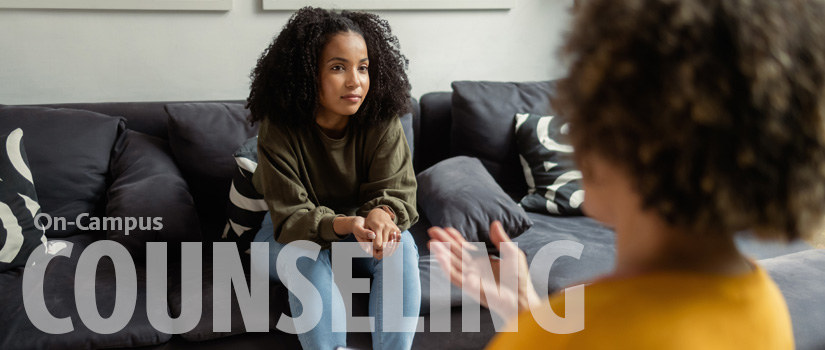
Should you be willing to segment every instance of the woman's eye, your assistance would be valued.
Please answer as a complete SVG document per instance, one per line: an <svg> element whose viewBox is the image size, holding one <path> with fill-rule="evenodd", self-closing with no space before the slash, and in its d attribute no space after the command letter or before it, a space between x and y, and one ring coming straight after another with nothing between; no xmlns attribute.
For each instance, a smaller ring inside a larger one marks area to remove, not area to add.
<svg viewBox="0 0 825 350"><path fill-rule="evenodd" d="M342 66L333 66L331 69L334 71L340 71L344 70L344 67Z"/></svg>
<svg viewBox="0 0 825 350"><path fill-rule="evenodd" d="M368 66L360 66L359 69L361 71L368 71Z"/></svg>

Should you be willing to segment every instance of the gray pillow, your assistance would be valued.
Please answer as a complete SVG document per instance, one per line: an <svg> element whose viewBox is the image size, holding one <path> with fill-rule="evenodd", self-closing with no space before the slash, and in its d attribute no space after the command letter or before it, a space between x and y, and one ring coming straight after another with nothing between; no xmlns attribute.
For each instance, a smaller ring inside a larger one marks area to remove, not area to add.
<svg viewBox="0 0 825 350"><path fill-rule="evenodd" d="M532 226L532 222L525 213L498 185L477 158L459 156L444 160L423 171L417 176L418 186L418 203L429 221L436 226L457 228L469 242L486 242L489 249L493 247L489 237L489 225L494 220L499 220L510 237L516 237Z"/></svg>
<svg viewBox="0 0 825 350"><path fill-rule="evenodd" d="M202 233L206 241L217 241L226 223L226 203L232 177L237 168L232 155L247 139L257 134L258 124L251 125L247 120L249 113L242 104L232 103L177 103L167 104L165 108L169 117L168 121L169 143L175 159L190 186L201 223Z"/></svg>
<svg viewBox="0 0 825 350"><path fill-rule="evenodd" d="M158 241L174 243L189 241L202 241L200 230L192 196L186 183L172 158L167 142L159 138L127 129L122 148L113 156L111 170L113 181L107 192L107 217L118 218L122 224L108 227L107 238L122 243L135 257L142 258L145 254L145 242ZM134 220L136 227L127 229L128 220ZM170 254L176 255L179 249L169 248Z"/></svg>
<svg viewBox="0 0 825 350"><path fill-rule="evenodd" d="M520 198L526 193L527 189L519 161L514 134L514 125L513 114L521 113L551 114L550 97L555 85L550 81L514 83L510 82L458 81L452 83L452 98L451 155L464 155L478 158L496 181L512 198Z"/></svg>

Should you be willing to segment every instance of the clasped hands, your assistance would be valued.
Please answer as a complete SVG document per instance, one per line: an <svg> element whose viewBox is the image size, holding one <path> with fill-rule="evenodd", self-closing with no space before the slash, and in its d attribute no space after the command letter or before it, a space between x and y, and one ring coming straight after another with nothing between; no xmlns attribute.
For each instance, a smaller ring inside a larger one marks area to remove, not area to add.
<svg viewBox="0 0 825 350"><path fill-rule="evenodd" d="M352 233L366 253L372 253L374 258L379 260L386 256L392 255L399 246L401 237L401 233L399 229L388 212L379 207L370 210L366 217L354 216L338 217L333 222L334 229L337 234L342 235Z"/></svg>

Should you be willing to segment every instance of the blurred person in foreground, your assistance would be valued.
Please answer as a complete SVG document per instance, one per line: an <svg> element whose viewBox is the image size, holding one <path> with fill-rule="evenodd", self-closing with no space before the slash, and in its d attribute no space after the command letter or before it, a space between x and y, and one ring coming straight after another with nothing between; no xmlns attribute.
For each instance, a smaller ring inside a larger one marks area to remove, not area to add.
<svg viewBox="0 0 825 350"><path fill-rule="evenodd" d="M569 123L569 140L583 177L585 213L616 230L616 270L584 286L584 330L558 335L540 327L542 305L549 303L558 314L564 316L565 294L556 294L543 301L531 285L524 253L516 250L498 222L491 224L491 238L506 258L517 258L518 288L511 286L494 295L485 295L480 285L499 287L499 266L506 262L494 258L462 262L463 237L455 229L430 228L431 248L455 284L479 294L481 303L509 319L508 332L499 333L489 345L490 349L519 349L540 346L550 349L622 348L647 349L792 349L794 345L790 316L780 291L764 270L737 250L733 235L747 229L760 238L790 240L820 232L825 214L825 59L823 10L820 2L804 0L587 0L577 9L572 30L563 49L570 66L569 75L560 82L553 102L557 113ZM482 279L477 272L492 261L494 274ZM515 302L518 306L518 315L502 312ZM434 242L452 243L447 248Z"/></svg>

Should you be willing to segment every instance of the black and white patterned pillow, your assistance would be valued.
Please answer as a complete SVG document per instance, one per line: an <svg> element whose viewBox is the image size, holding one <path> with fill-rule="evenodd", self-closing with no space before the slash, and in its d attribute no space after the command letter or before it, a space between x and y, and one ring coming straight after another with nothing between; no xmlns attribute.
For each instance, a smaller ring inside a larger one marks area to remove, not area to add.
<svg viewBox="0 0 825 350"><path fill-rule="evenodd" d="M227 222L221 237L222 241L236 242L240 251L248 251L250 244L260 227L268 208L263 196L257 192L252 183L252 176L258 164L257 149L257 135L246 141L233 155L237 165L237 170L233 175L227 207Z"/></svg>
<svg viewBox="0 0 825 350"><path fill-rule="evenodd" d="M573 147L563 142L568 126L558 118L534 114L518 113L515 117L515 133L519 155L528 187L528 194L523 197L519 203L525 210L560 215L582 215L581 207L584 197L584 192L581 186L581 172L576 169L572 156Z"/></svg>
<svg viewBox="0 0 825 350"><path fill-rule="evenodd" d="M44 227L34 222L40 213L40 209L31 172L22 141L23 131L19 128L6 135L0 136L0 146L2 150L0 154L0 272L25 265L31 252L41 245L46 246L46 239Z"/></svg>

